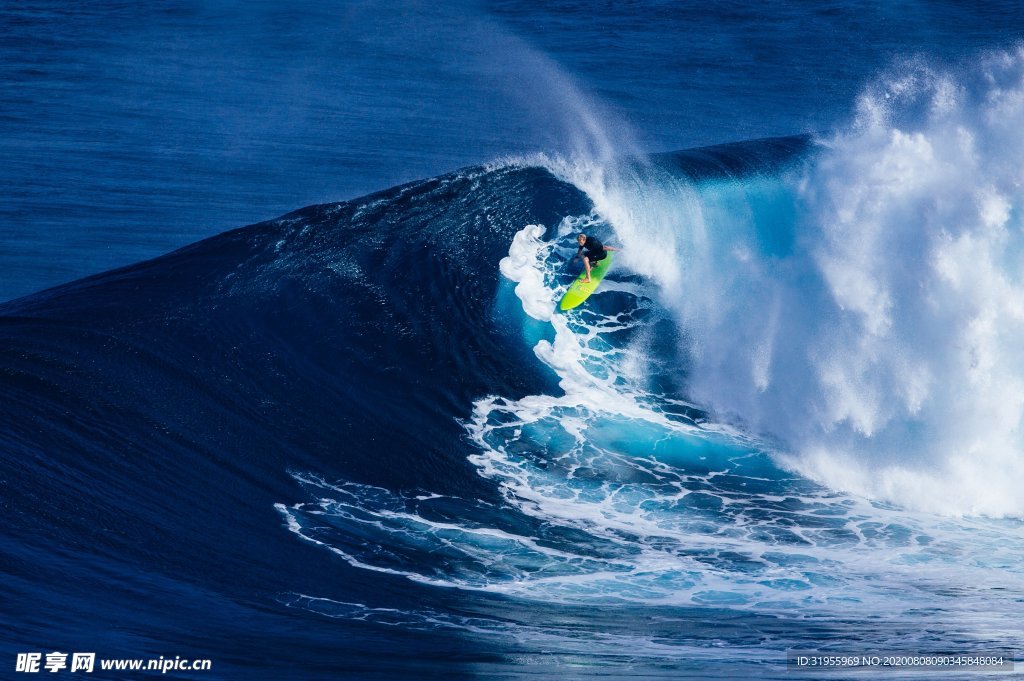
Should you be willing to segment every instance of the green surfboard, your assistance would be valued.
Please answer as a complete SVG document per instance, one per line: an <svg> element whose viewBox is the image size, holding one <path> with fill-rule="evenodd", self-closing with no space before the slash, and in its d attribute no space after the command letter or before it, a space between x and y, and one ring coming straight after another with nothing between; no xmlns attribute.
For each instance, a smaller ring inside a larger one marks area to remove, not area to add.
<svg viewBox="0 0 1024 681"><path fill-rule="evenodd" d="M559 310L568 310L576 307L585 301L599 286L612 262L613 252L608 251L606 257L599 261L591 270L591 281L587 283L582 282L586 275L585 268L571 285L559 303Z"/></svg>

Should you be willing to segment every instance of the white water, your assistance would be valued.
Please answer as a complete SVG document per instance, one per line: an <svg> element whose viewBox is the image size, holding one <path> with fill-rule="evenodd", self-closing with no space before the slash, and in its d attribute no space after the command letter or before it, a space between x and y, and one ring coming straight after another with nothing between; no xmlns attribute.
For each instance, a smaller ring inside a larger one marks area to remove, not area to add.
<svg viewBox="0 0 1024 681"><path fill-rule="evenodd" d="M995 584L1011 590L1021 585L1021 575L1005 568L1016 563L1023 545L1018 524L950 523L940 517L878 506L865 499L794 481L751 442L730 429L670 415L666 396L646 393L624 367L643 362L635 345L599 342L622 328L637 332L639 327L585 309L565 315L550 312L563 289L553 254L558 241L571 243L578 219L551 231L552 241L543 241L544 228L528 225L515 237L501 271L514 281L525 312L552 325L554 341L539 341L534 353L560 377L563 396L539 395L516 401L493 397L478 401L469 430L482 452L471 459L485 477L498 483L510 505L545 522L572 527L615 548L613 566L594 563L582 572L564 573L564 562L582 561L589 550L584 542L543 558L553 564L546 579L520 573L512 583L482 579L472 587L556 601L641 601L648 604L718 604L772 611L798 606L805 614L850 606L877 613L930 604L961 609L1013 613L1012 602L986 603ZM950 585L962 583L966 575L985 589L959 591L954 600L936 596Z"/></svg>
<svg viewBox="0 0 1024 681"><path fill-rule="evenodd" d="M659 302L677 319L690 359L689 397L724 420L781 442L780 460L831 487L915 509L950 515L1024 516L1024 441L1021 434L1024 400L1024 237L1021 220L1024 192L1024 52L996 54L959 73L941 72L920 63L906 64L885 75L859 99L855 121L828 139L808 170L779 178L741 178L695 186L648 169L550 160L547 167L588 194L625 249L619 262L657 283ZM796 216L786 225L764 213L762 187L773 182L791 194Z"/></svg>

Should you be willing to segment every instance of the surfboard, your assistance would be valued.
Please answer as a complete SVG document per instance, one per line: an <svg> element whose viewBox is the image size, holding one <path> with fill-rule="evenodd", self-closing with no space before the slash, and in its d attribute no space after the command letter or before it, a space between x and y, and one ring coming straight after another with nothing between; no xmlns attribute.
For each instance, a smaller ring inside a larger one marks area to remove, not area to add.
<svg viewBox="0 0 1024 681"><path fill-rule="evenodd" d="M606 256L591 268L591 281L587 283L582 282L586 275L585 268L566 292L559 303L559 309L565 311L576 307L585 301L599 286L611 264L614 252L608 251Z"/></svg>

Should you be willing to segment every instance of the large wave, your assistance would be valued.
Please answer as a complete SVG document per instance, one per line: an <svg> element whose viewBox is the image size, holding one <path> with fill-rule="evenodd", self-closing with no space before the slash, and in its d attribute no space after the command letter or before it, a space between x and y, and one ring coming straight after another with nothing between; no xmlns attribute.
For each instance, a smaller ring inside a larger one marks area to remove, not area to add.
<svg viewBox="0 0 1024 681"><path fill-rule="evenodd" d="M560 605L710 607L831 618L852 607L873 615L900 616L924 607L967 608L996 628L1017 610L1011 602L991 598L992 589L1012 589L1020 575L1005 568L1019 558L1018 523L980 520L955 522L826 485L793 472L780 435L763 436L738 412L718 412L694 393L713 353L699 351L709 332L725 332L702 319L687 317L678 288L686 277L684 244L704 243L705 253L716 256L723 224L732 230L728 254L753 267L764 257L802 258L798 221L805 201L797 190L823 152L801 137L691 151L647 160L622 159L610 165L542 158L547 168L596 198L590 211L564 214L556 223L527 223L514 236L498 266L505 280L493 300L499 318L515 317L523 344L534 352L531 363L557 376L558 387L522 396L493 391L474 400L471 414L461 419L474 449L467 459L500 496L486 501L424 489L404 492L297 471L293 477L307 491L308 501L276 505L290 531L309 543L329 550L353 567L465 592L483 592ZM566 270L579 229L625 244L616 274L580 310L556 314L555 302L573 277ZM343 618L364 612L355 606L298 594L287 603ZM628 229L653 225L673 230L676 239L632 241ZM657 279L658 260L646 257L659 243L675 245L665 256L670 279ZM764 326L751 317L744 337L731 342L754 341ZM755 300L747 314L775 314L779 330L786 321L781 311L760 311ZM704 229L700 239L687 232L696 214ZM966 579L979 587L948 591L948 585ZM768 356L762 374L770 385L772 365Z"/></svg>

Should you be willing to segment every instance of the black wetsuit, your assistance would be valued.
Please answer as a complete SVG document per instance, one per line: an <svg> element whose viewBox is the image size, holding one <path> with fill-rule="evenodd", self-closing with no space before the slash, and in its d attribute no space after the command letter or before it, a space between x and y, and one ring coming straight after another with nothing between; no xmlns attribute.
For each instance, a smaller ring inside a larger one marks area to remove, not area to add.
<svg viewBox="0 0 1024 681"><path fill-rule="evenodd" d="M582 248L586 249L585 255L591 264L593 264L603 259L608 255L603 243L593 236L588 236L585 241Z"/></svg>

